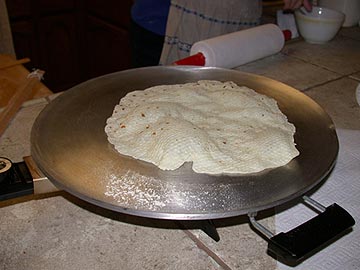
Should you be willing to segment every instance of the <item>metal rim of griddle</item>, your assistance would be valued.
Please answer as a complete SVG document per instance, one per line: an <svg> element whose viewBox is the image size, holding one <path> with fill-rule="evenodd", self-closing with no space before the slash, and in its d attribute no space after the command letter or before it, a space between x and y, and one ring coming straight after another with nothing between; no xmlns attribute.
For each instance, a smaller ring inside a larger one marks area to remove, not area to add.
<svg viewBox="0 0 360 270"><path fill-rule="evenodd" d="M128 70L102 76L73 87L51 102L40 114L36 120L31 133L31 154L40 169L56 186L84 200L99 206L119 212L145 217L165 219L192 220L223 218L256 212L277 206L304 194L320 183L327 175L334 165L338 151L338 142L335 128L329 116L317 103L302 93L280 82L261 76L228 69L214 68L174 66L175 67L152 67ZM112 113L113 108L127 92L156 85L192 82L205 79L210 80L233 81L239 85L244 85L276 99L281 110L296 127L295 141L300 152L299 156L283 167L268 170L255 174L232 176L215 176L194 173L189 163L174 171L162 171L153 165L120 155L107 140L104 130L106 120ZM119 196L109 196L108 190L114 188L120 189Z"/></svg>

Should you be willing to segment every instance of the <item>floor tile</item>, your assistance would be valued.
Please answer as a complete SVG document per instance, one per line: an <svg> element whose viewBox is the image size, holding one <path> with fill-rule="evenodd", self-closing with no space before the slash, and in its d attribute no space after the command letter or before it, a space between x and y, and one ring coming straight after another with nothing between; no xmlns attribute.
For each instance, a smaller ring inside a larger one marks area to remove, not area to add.
<svg viewBox="0 0 360 270"><path fill-rule="evenodd" d="M46 98L50 101L51 101L58 97L59 96L65 92L58 92L60 93L56 93L51 95Z"/></svg>
<svg viewBox="0 0 360 270"><path fill-rule="evenodd" d="M239 217L216 221L215 224L221 240L217 243L202 231L198 230L190 230L197 238L201 242L218 256L230 269L250 269L254 270L271 269L275 269L276 265L276 261L266 253L267 249L267 241L258 235L255 231L251 229L247 216L239 216ZM269 217L264 221L260 221L263 225L269 228L274 227L274 217Z"/></svg>
<svg viewBox="0 0 360 270"><path fill-rule="evenodd" d="M39 98L35 99L29 100L23 103L22 106L23 107L28 107L38 104L46 104L48 103L46 99L47 98Z"/></svg>
<svg viewBox="0 0 360 270"><path fill-rule="evenodd" d="M360 35L359 26L356 26L352 27L344 27L340 29L339 34L339 35L349 37L358 40L360 40Z"/></svg>
<svg viewBox="0 0 360 270"><path fill-rule="evenodd" d="M349 77L358 81L360 81L360 72L358 72L356 73L349 76Z"/></svg>
<svg viewBox="0 0 360 270"><path fill-rule="evenodd" d="M360 129L360 107L357 102L355 96L356 88L358 85L358 81L348 78L344 78L337 80L309 90L304 93L309 96L315 100L330 116L334 122L337 128L354 129Z"/></svg>
<svg viewBox="0 0 360 270"><path fill-rule="evenodd" d="M297 58L334 72L344 75L348 75L360 71L360 40L356 40L351 38L337 37L335 39L325 44L311 44L304 42L295 42L288 45L283 51L283 52L289 56Z"/></svg>
<svg viewBox="0 0 360 270"><path fill-rule="evenodd" d="M2 234L0 240L0 269L14 270L23 269L77 269L106 270L119 269L126 270L151 269L187 270L208 269L213 270L221 268L182 231L172 226L170 222L164 223L171 228L155 228L151 226L161 223L150 220L147 225L147 219L125 218L122 215L110 214L106 211L99 209L94 212L79 206L61 196L21 203L0 208L0 225L2 229Z"/></svg>
<svg viewBox="0 0 360 270"><path fill-rule="evenodd" d="M36 117L42 110L46 106L47 102L40 102L21 108L8 127L5 131L0 138L0 149L1 155L10 159L14 162L22 161L23 157L30 155L30 145L31 129L35 121Z"/></svg>
<svg viewBox="0 0 360 270"><path fill-rule="evenodd" d="M293 87L301 91L306 89L340 77L340 75L331 71L326 70L315 65L307 63L301 60L287 56L280 53L279 54L272 56L238 67L237 70L258 74L277 80Z"/></svg>

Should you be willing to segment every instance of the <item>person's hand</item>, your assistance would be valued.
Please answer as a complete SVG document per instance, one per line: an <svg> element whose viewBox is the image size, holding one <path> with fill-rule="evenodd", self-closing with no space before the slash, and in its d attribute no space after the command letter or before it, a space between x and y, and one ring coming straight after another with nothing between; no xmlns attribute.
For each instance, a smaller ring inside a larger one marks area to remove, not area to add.
<svg viewBox="0 0 360 270"><path fill-rule="evenodd" d="M307 11L311 11L312 7L310 0L284 0L284 5L283 9L286 10L294 10L300 8L302 6L304 6Z"/></svg>

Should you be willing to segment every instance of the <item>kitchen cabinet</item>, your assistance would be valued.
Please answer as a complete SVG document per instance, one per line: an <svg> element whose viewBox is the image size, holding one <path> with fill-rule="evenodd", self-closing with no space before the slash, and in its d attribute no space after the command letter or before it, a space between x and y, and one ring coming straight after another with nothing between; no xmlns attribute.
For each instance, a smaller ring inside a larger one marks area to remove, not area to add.
<svg viewBox="0 0 360 270"><path fill-rule="evenodd" d="M34 52L35 48L33 41L34 41L33 36L34 30L33 25L31 22L27 21L16 21L11 24L11 26L13 41L15 49L17 56L18 59L32 56L32 61L36 63L38 62L38 55Z"/></svg>
<svg viewBox="0 0 360 270"><path fill-rule="evenodd" d="M94 16L113 23L115 25L126 27L129 23L130 19L130 9L132 4L134 0L121 0L123 1L115 0L107 0L105 6L103 0L88 0L85 7L88 14L92 14ZM121 2L121 4L118 3Z"/></svg>
<svg viewBox="0 0 360 270"><path fill-rule="evenodd" d="M84 69L87 79L119 70L123 70L130 67L130 60L129 37L128 31L127 31L120 27L111 24L94 16L88 15L86 18L84 29L84 40L86 44L84 47L84 56L88 56L80 61L85 64Z"/></svg>
<svg viewBox="0 0 360 270"><path fill-rule="evenodd" d="M44 82L54 93L65 90L88 79L109 73L130 68L130 48L129 33L130 11L132 0L114 1L82 0L6 0L15 49L17 58L29 57L32 61L25 65L28 69L37 68L45 70Z"/></svg>
<svg viewBox="0 0 360 270"><path fill-rule="evenodd" d="M61 88L59 90L65 89L80 81L81 73L79 62L79 49L76 32L76 14L69 13L58 15L54 15L40 18L38 28L39 33L38 40L39 48L37 52L40 65L40 68L45 70L46 85L51 89Z"/></svg>

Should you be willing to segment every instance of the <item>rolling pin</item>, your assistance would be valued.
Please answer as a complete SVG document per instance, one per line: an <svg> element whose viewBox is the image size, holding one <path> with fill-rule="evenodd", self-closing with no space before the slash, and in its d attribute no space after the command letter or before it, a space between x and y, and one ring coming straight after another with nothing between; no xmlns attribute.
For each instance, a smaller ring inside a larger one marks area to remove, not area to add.
<svg viewBox="0 0 360 270"><path fill-rule="evenodd" d="M275 24L267 24L255 27L212 38L194 43L191 49L189 57L176 61L173 65L188 65L207 66L228 68L232 68L260 59L280 52L284 45L286 40L291 39L291 32L287 30L283 31Z"/></svg>

